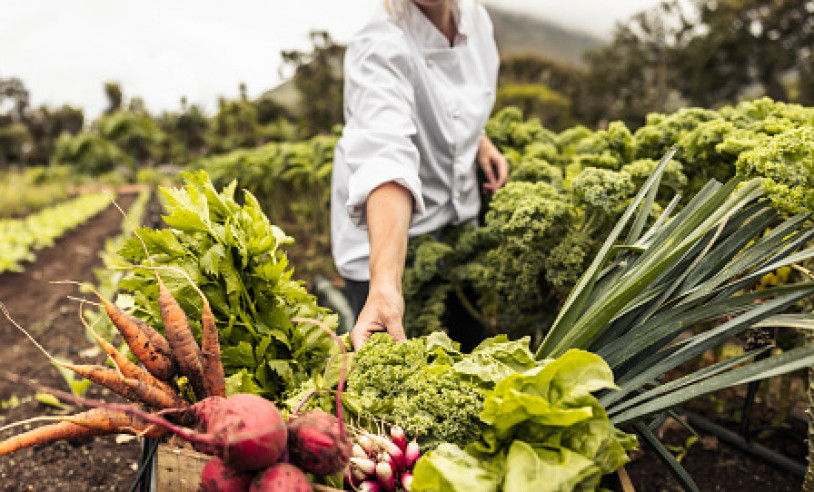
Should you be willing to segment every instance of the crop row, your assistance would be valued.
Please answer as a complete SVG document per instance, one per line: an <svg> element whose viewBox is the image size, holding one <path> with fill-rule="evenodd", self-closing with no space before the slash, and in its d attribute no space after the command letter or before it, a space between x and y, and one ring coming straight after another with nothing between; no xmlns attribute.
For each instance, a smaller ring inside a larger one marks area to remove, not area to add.
<svg viewBox="0 0 814 492"><path fill-rule="evenodd" d="M7 271L20 271L24 269L23 262L35 260L34 251L45 247L52 246L56 240L68 231L76 227L106 208L110 203L110 195L102 193L80 196L67 202L56 205L21 219L10 219L0 220L0 273Z"/></svg>

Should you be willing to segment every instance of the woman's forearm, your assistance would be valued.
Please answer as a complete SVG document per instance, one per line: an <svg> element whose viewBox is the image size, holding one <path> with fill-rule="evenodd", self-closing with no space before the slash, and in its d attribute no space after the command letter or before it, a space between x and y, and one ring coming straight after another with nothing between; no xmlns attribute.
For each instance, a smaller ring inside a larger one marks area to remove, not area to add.
<svg viewBox="0 0 814 492"><path fill-rule="evenodd" d="M378 187L369 195L366 206L368 231L370 246L370 290L384 290L401 292L401 283L404 267L410 220L413 206L413 198L409 191L397 183L389 182Z"/></svg>

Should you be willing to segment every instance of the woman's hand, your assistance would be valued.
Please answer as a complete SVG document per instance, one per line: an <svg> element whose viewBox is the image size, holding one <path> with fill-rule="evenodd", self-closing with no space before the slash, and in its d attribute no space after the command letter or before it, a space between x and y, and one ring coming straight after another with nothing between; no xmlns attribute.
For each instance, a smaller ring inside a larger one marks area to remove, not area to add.
<svg viewBox="0 0 814 492"><path fill-rule="evenodd" d="M402 319L404 312L404 303L401 287L408 237L409 224L413 206L413 198L408 190L395 182L387 182L374 189L368 197L366 205L368 232L370 244L370 287L367 300L350 335L351 342L355 350L359 350L376 331L386 331L397 341L405 341Z"/></svg>
<svg viewBox="0 0 814 492"><path fill-rule="evenodd" d="M486 181L483 185L483 191L487 193L493 193L504 186L508 178L508 162L488 137L484 134L481 138L478 149L477 156L478 162L486 177Z"/></svg>
<svg viewBox="0 0 814 492"><path fill-rule="evenodd" d="M360 349L369 339L373 333L385 331L396 341L402 341L406 340L402 324L402 320L404 312L404 302L402 294L398 289L389 288L387 289L371 289L366 302L350 335L351 342L355 350Z"/></svg>

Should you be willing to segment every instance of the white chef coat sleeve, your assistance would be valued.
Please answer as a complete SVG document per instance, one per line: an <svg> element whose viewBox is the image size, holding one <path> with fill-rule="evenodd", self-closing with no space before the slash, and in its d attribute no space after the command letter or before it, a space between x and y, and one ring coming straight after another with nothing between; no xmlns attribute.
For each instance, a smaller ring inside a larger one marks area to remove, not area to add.
<svg viewBox="0 0 814 492"><path fill-rule="evenodd" d="M345 88L346 122L341 140L343 155L350 173L346 206L352 222L359 227L366 228L366 201L371 192L384 183L395 182L407 189L413 197L413 209L411 223L424 216L425 210L419 177L419 153L412 139L416 132L414 90L411 81L412 63L409 51L404 46L405 40L397 37L389 38L379 39L363 38L354 40L348 47L345 59Z"/></svg>

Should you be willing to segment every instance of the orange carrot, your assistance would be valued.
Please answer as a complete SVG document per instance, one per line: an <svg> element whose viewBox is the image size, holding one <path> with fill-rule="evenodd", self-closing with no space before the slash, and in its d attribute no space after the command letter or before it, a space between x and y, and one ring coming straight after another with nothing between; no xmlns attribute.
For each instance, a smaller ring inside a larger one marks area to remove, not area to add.
<svg viewBox="0 0 814 492"><path fill-rule="evenodd" d="M180 373L188 378L196 397L202 399L210 396L205 379L200 349L189 327L188 320L185 313L164 283L158 274L157 269L144 240L135 230L134 235L139 239L157 280L159 288L159 296L158 301L164 326L164 333L169 343L172 355ZM190 278L190 283L197 288ZM218 348L218 360L220 359Z"/></svg>
<svg viewBox="0 0 814 492"><path fill-rule="evenodd" d="M221 361L220 346L215 319L208 302L204 296L203 309L201 319L202 325L201 350L204 375L204 383L206 387L208 396L215 396L226 397L224 368Z"/></svg>
<svg viewBox="0 0 814 492"><path fill-rule="evenodd" d="M138 417L119 410L100 408L95 408L81 413L69 416L62 416L56 417L59 421L69 422L93 429L107 431L114 433L122 433L157 439L165 436L169 433L153 424L148 424Z"/></svg>
<svg viewBox="0 0 814 492"><path fill-rule="evenodd" d="M121 310L115 305L90 286L87 286L101 301L109 317L134 354L144 365L147 370L157 378L163 381L169 380L176 373L176 368L172 358L169 344L166 338L142 320ZM65 281L55 283L74 283L85 286L79 282Z"/></svg>
<svg viewBox="0 0 814 492"><path fill-rule="evenodd" d="M160 380L144 369L134 363L106 340L97 334L92 326L88 325L81 313L81 303L80 305L80 320L85 327L125 377L142 381L146 384L159 388L168 393L175 393L175 390L168 384Z"/></svg>
<svg viewBox="0 0 814 492"><path fill-rule="evenodd" d="M40 350L56 365L66 368L95 383L101 385L122 396L134 402L140 402L159 408L175 408L185 406L189 404L173 392L168 393L161 389L131 378L125 377L119 370L96 365L75 364L59 361L50 354L23 328L13 320L4 304L0 303L0 310L12 324L27 336L34 344Z"/></svg>
<svg viewBox="0 0 814 492"><path fill-rule="evenodd" d="M152 424L148 424L139 418L121 411L102 408L95 408L84 412L70 416L60 416L52 418L60 422L39 427L25 432L0 442L0 455L10 453L28 447L53 442L58 440L118 433L123 433L158 439L167 435L167 431Z"/></svg>
<svg viewBox="0 0 814 492"><path fill-rule="evenodd" d="M207 396L200 356L200 351L196 341L193 336L185 313L156 272L159 288L159 296L158 301L164 325L164 331L177 366L180 373L188 378L195 394L200 400Z"/></svg>
<svg viewBox="0 0 814 492"><path fill-rule="evenodd" d="M149 424L139 417L125 411L101 407L97 407L84 412L72 415L53 415L39 416L14 422L0 427L0 432L4 432L12 428L24 426L29 426L33 423L42 422L68 422L92 429L133 435L152 438L160 438L166 435L167 431L154 424ZM128 404L128 408L144 409L134 404Z"/></svg>
<svg viewBox="0 0 814 492"><path fill-rule="evenodd" d="M171 269L183 275L200 296L203 304L201 318L202 331L201 336L201 347L200 351L205 391L205 396L217 396L226 397L225 384L225 376L221 358L219 336L216 325L216 321L210 305L208 299L187 273L178 267L170 266L166 267L151 267L155 269Z"/></svg>
<svg viewBox="0 0 814 492"><path fill-rule="evenodd" d="M107 432L97 429L92 429L81 425L68 422L58 422L60 423L51 424L36 428L0 442L0 455L11 453L20 449L37 445L44 444L64 439L71 439L90 436L102 435Z"/></svg>
<svg viewBox="0 0 814 492"><path fill-rule="evenodd" d="M142 381L130 378L124 378L123 381L129 390L126 394L118 393L135 402L141 402L153 407L160 408L182 408L190 404L176 393L168 393L159 388L147 384Z"/></svg>

